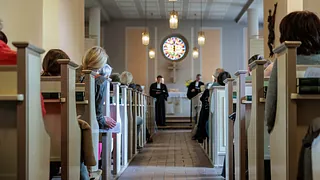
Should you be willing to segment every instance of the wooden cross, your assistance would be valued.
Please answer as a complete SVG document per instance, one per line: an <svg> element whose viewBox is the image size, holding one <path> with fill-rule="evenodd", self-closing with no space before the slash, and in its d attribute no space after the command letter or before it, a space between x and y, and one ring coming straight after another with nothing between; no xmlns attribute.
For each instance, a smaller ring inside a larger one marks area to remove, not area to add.
<svg viewBox="0 0 320 180"><path fill-rule="evenodd" d="M178 68L176 62L172 62L171 66L168 67L168 69L173 71L173 75L172 80L173 83L176 83L176 70L178 70Z"/></svg>

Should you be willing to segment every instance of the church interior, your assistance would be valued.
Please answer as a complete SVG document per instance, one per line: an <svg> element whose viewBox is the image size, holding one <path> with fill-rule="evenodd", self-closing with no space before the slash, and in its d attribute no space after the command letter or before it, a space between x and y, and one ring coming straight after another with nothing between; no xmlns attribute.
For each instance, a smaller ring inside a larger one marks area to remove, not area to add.
<svg viewBox="0 0 320 180"><path fill-rule="evenodd" d="M0 180L197 180L208 179L217 180L320 180L320 79L320 0L0 0Z"/></svg>

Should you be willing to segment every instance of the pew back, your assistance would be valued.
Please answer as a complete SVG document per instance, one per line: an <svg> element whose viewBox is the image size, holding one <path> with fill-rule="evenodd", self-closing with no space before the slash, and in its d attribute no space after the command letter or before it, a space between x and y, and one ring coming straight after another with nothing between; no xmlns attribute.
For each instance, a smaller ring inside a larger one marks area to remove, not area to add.
<svg viewBox="0 0 320 180"><path fill-rule="evenodd" d="M40 85L39 87L41 63L40 55L45 51L26 43L12 43L18 48L17 55L17 65L13 66L0 66L0 81L3 84L0 89L0 114L2 118L0 122L0 170L0 179L16 180L19 179L48 179L49 175L49 156L50 150L49 137L44 128L43 120L41 111L40 96Z"/></svg>
<svg viewBox="0 0 320 180"><path fill-rule="evenodd" d="M81 134L80 129L77 121L75 93L75 68L78 66L68 60L57 60L61 65L61 76L41 77L41 93L56 93L61 95L58 99L53 99L45 100L45 104L47 109L47 115L45 125L51 139L51 161L61 161L61 169L62 171L61 176L63 180L72 179L79 179L80 167Z"/></svg>
<svg viewBox="0 0 320 180"><path fill-rule="evenodd" d="M94 80L93 75L91 75L92 70L83 70L82 72L85 74L84 83L76 83L76 92L79 93L83 93L84 97L83 101L76 101L77 107L76 106L77 114L82 116L79 118L85 121L90 125L92 133L92 138L94 154L97 163L98 161L99 143L99 127L96 116L95 101L95 84ZM97 171L98 169L98 162L97 164L97 165L92 167L91 171Z"/></svg>

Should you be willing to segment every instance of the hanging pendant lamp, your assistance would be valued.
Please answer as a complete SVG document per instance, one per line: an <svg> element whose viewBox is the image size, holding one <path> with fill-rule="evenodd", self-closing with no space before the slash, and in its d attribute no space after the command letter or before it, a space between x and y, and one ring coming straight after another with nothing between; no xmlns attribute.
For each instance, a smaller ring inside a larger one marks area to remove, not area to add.
<svg viewBox="0 0 320 180"><path fill-rule="evenodd" d="M155 49L154 48L150 48L149 51L149 57L150 59L154 59L155 57Z"/></svg>
<svg viewBox="0 0 320 180"><path fill-rule="evenodd" d="M192 56L193 54L193 59L197 59L199 56L199 51L197 47L194 47L193 49Z"/></svg>
<svg viewBox="0 0 320 180"><path fill-rule="evenodd" d="M170 29L177 29L178 27L178 20L179 22L178 17L178 12L174 10L174 1L173 4L173 9L170 13L169 24Z"/></svg>
<svg viewBox="0 0 320 180"><path fill-rule="evenodd" d="M201 1L201 19L200 23L201 21L200 30L198 33L198 43L201 47L202 46L205 44L205 34L203 30L202 32L202 17L203 19L202 14L202 0Z"/></svg>
<svg viewBox="0 0 320 180"><path fill-rule="evenodd" d="M147 8L146 3L147 3L145 0L145 29L142 33L142 43L143 45L148 46L149 44L150 39L149 34L149 32L147 30L147 13L146 15L147 11Z"/></svg>

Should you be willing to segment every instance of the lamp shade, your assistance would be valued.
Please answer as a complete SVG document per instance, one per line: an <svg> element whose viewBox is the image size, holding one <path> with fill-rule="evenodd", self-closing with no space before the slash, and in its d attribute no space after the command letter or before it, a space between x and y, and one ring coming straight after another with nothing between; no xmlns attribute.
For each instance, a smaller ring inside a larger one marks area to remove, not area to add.
<svg viewBox="0 0 320 180"><path fill-rule="evenodd" d="M145 32L142 32L142 44L146 46L149 45L149 39L150 41L149 34L147 31L143 31Z"/></svg>
<svg viewBox="0 0 320 180"><path fill-rule="evenodd" d="M154 48L150 48L149 51L149 57L150 59L154 59L155 57L155 52Z"/></svg>
<svg viewBox="0 0 320 180"><path fill-rule="evenodd" d="M193 53L192 54L194 59L197 59L199 56L199 52L198 48L194 47L193 49Z"/></svg>
<svg viewBox="0 0 320 180"><path fill-rule="evenodd" d="M169 25L171 29L177 29L178 27L178 12L173 10L173 11L170 12Z"/></svg>
<svg viewBox="0 0 320 180"><path fill-rule="evenodd" d="M198 32L198 43L201 47L202 46L205 44L205 33L203 31L199 31L201 32Z"/></svg>

